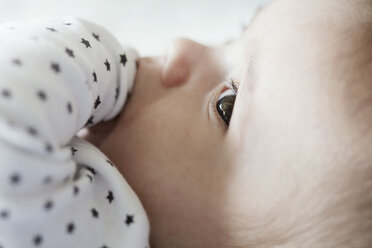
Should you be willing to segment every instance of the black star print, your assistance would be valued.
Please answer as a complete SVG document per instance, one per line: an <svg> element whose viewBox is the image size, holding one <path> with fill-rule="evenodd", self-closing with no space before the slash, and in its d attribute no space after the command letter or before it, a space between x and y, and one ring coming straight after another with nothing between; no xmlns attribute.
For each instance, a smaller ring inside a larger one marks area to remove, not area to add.
<svg viewBox="0 0 372 248"><path fill-rule="evenodd" d="M92 36L98 41L100 41L99 35L98 35L94 33L92 33Z"/></svg>
<svg viewBox="0 0 372 248"><path fill-rule="evenodd" d="M60 67L58 63L56 63L52 62L51 64L51 68L54 72L58 74L59 72L60 74Z"/></svg>
<svg viewBox="0 0 372 248"><path fill-rule="evenodd" d="M108 71L112 70L110 68L110 64L107 59L106 59L105 63L104 63L106 67L106 70Z"/></svg>
<svg viewBox="0 0 372 248"><path fill-rule="evenodd" d="M106 162L112 166L114 166L112 162L111 161L107 159Z"/></svg>
<svg viewBox="0 0 372 248"><path fill-rule="evenodd" d="M12 174L10 178L10 180L12 184L18 184L20 182L21 178L19 174L15 173L16 174Z"/></svg>
<svg viewBox="0 0 372 248"><path fill-rule="evenodd" d="M21 66L22 64L23 63L19 60L21 59L13 59L12 62L14 65Z"/></svg>
<svg viewBox="0 0 372 248"><path fill-rule="evenodd" d="M133 222L134 224L134 216L132 215L126 215L126 221L125 222L127 226L130 226Z"/></svg>
<svg viewBox="0 0 372 248"><path fill-rule="evenodd" d="M115 101L117 101L119 96L119 88L117 88L119 87L115 88Z"/></svg>
<svg viewBox="0 0 372 248"><path fill-rule="evenodd" d="M46 29L52 32L58 32L56 29L49 27L46 28Z"/></svg>
<svg viewBox="0 0 372 248"><path fill-rule="evenodd" d="M76 196L79 192L79 188L76 186L74 186L73 191L74 196Z"/></svg>
<svg viewBox="0 0 372 248"><path fill-rule="evenodd" d="M33 242L35 246L37 246L41 245L42 241L42 236L41 235L37 235L33 238Z"/></svg>
<svg viewBox="0 0 372 248"><path fill-rule="evenodd" d="M1 93L3 97L8 98L12 97L11 96L11 92L7 89L3 89Z"/></svg>
<svg viewBox="0 0 372 248"><path fill-rule="evenodd" d="M40 90L37 92L37 96L38 96L40 100L45 101L47 100L47 96L44 91Z"/></svg>
<svg viewBox="0 0 372 248"><path fill-rule="evenodd" d="M86 169L89 170L92 174L96 175L96 171L91 167L90 166L86 166Z"/></svg>
<svg viewBox="0 0 372 248"><path fill-rule="evenodd" d="M91 46L89 41L84 39L85 38L81 38L81 43L85 45L87 49L88 48L91 48Z"/></svg>
<svg viewBox="0 0 372 248"><path fill-rule="evenodd" d="M125 54L121 54L123 55L120 55L120 63L122 63L124 67L125 67L127 60L127 58Z"/></svg>
<svg viewBox="0 0 372 248"><path fill-rule="evenodd" d="M72 156L74 156L77 150L77 149L73 147L69 148L71 149Z"/></svg>
<svg viewBox="0 0 372 248"><path fill-rule="evenodd" d="M67 110L70 115L73 111L71 102L68 102L67 105Z"/></svg>
<svg viewBox="0 0 372 248"><path fill-rule="evenodd" d="M108 191L108 196L107 194L106 200L107 198L110 204L114 199L114 197L112 191Z"/></svg>
<svg viewBox="0 0 372 248"><path fill-rule="evenodd" d="M43 181L44 184L48 184L52 182L52 177L50 176L46 176Z"/></svg>
<svg viewBox="0 0 372 248"><path fill-rule="evenodd" d="M85 125L86 126L90 124L93 124L93 120L94 116L91 116L87 121Z"/></svg>
<svg viewBox="0 0 372 248"><path fill-rule="evenodd" d="M35 136L38 134L37 130L33 127L27 127L27 131L30 135Z"/></svg>
<svg viewBox="0 0 372 248"><path fill-rule="evenodd" d="M73 50L70 49L66 47L65 50L65 51L70 57L74 58L75 57L74 54Z"/></svg>
<svg viewBox="0 0 372 248"><path fill-rule="evenodd" d="M48 211L53 207L53 202L50 200L49 200L45 202L44 207L45 210Z"/></svg>
<svg viewBox="0 0 372 248"><path fill-rule="evenodd" d="M99 214L97 210L94 208L91 209L92 217L95 218L99 218Z"/></svg>
<svg viewBox="0 0 372 248"><path fill-rule="evenodd" d="M100 98L100 96L98 95L95 101L94 108L97 109L98 105L101 103Z"/></svg>
<svg viewBox="0 0 372 248"><path fill-rule="evenodd" d="M90 181L91 184L93 180L93 179L91 175L87 174L86 176L86 178L87 176Z"/></svg>
<svg viewBox="0 0 372 248"><path fill-rule="evenodd" d="M7 219L9 216L9 212L6 210L2 210L0 213L0 218L3 219Z"/></svg>
<svg viewBox="0 0 372 248"><path fill-rule="evenodd" d="M97 76L95 71L92 73L93 77L93 81L96 82L97 82Z"/></svg>
<svg viewBox="0 0 372 248"><path fill-rule="evenodd" d="M75 227L74 223L70 222L69 224L68 222L66 229L68 234L72 234L74 232L75 228Z"/></svg>

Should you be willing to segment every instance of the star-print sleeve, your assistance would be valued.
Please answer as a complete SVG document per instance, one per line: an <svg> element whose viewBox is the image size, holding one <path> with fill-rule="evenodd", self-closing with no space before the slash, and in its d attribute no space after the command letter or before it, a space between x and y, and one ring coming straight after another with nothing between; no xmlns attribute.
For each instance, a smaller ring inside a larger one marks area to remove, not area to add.
<svg viewBox="0 0 372 248"><path fill-rule="evenodd" d="M88 142L74 136L76 132L86 126L114 118L120 111L133 84L136 68L137 53L132 48L123 48L110 33L100 26L81 19L69 18L63 20L41 21L18 24L0 24L0 234L0 248L31 248L35 247L56 248L62 247L95 248L148 248L149 224L145 211L136 195L112 162L98 149Z"/></svg>

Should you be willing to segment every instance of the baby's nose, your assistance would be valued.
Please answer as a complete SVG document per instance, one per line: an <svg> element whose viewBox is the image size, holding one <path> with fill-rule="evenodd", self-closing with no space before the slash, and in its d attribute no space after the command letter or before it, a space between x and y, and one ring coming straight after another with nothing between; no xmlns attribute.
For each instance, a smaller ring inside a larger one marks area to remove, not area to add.
<svg viewBox="0 0 372 248"><path fill-rule="evenodd" d="M201 58L206 47L203 45L194 41L184 38L179 38L174 40L166 51L164 67L162 73L162 80L165 87L171 87L180 86L184 84Z"/></svg>

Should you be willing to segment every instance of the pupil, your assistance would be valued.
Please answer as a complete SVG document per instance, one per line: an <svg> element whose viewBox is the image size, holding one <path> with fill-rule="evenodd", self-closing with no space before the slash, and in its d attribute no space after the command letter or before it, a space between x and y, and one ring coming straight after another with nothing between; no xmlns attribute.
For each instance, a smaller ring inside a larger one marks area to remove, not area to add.
<svg viewBox="0 0 372 248"><path fill-rule="evenodd" d="M236 96L234 95L229 95L221 98L217 103L217 110L222 119L224 120L227 125L229 125L229 124L233 109Z"/></svg>

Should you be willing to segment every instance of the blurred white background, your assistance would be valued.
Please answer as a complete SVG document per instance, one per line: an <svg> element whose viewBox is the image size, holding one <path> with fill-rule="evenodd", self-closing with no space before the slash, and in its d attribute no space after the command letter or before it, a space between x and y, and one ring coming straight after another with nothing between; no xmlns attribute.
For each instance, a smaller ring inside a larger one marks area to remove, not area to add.
<svg viewBox="0 0 372 248"><path fill-rule="evenodd" d="M184 36L208 44L218 44L239 35L242 29L243 24L248 23L258 4L268 0L0 0L0 23L6 22L23 21L42 18L58 18L66 16L73 16L82 17L102 25L112 32L120 41L135 46L142 56L159 54L163 52L170 41L177 37Z"/></svg>

